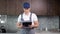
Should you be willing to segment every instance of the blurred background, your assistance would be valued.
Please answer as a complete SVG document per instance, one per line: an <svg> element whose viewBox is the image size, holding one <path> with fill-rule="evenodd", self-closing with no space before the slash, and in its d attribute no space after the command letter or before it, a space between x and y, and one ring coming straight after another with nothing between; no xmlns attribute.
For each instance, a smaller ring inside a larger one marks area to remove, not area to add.
<svg viewBox="0 0 60 34"><path fill-rule="evenodd" d="M29 2L31 6L31 12L32 12L36 13L39 21L39 26L36 30L36 32L50 31L51 32L60 32L60 4L59 0L0 0L0 32L3 33L15 33L19 30L18 29L16 26L17 19L19 15L23 12L23 7L22 6L24 2Z"/></svg>

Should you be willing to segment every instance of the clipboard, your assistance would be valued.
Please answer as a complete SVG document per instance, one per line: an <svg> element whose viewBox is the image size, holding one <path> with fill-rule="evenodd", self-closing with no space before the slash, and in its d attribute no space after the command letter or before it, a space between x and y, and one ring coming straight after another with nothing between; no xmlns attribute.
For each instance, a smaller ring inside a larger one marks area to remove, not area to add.
<svg viewBox="0 0 60 34"><path fill-rule="evenodd" d="M22 23L24 27L29 27L29 25L32 25L32 22L24 22Z"/></svg>

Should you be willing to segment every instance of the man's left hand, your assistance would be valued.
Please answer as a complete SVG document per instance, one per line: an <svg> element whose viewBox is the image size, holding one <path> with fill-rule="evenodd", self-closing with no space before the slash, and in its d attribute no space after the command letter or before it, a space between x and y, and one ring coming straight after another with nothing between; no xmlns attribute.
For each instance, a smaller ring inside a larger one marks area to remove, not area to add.
<svg viewBox="0 0 60 34"><path fill-rule="evenodd" d="M29 28L33 28L35 26L33 25L29 25Z"/></svg>

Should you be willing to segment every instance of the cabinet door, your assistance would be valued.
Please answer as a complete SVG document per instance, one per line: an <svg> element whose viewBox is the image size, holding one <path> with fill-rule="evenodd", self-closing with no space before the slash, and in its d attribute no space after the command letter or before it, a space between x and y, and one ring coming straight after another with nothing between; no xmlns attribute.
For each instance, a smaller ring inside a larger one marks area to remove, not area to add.
<svg viewBox="0 0 60 34"><path fill-rule="evenodd" d="M17 15L21 14L23 9L22 8L22 0L16 0L16 4L17 8L16 15Z"/></svg>
<svg viewBox="0 0 60 34"><path fill-rule="evenodd" d="M59 16L60 14L60 9L58 8L60 8L59 4L60 4L58 0L48 0L48 15L51 16Z"/></svg>
<svg viewBox="0 0 60 34"><path fill-rule="evenodd" d="M26 2L30 2L30 0L7 0L7 15L18 15L22 13L23 11L23 3Z"/></svg>
<svg viewBox="0 0 60 34"><path fill-rule="evenodd" d="M0 14L2 15L6 15L7 13L6 14L7 8L6 9L7 6L7 2L6 1L8 0L0 0Z"/></svg>
<svg viewBox="0 0 60 34"><path fill-rule="evenodd" d="M17 8L16 15L18 15L24 12L23 9L23 3L26 2L31 3L31 0L16 0L17 2Z"/></svg>
<svg viewBox="0 0 60 34"><path fill-rule="evenodd" d="M48 0L31 0L31 11L37 14L38 15L47 15L47 5L46 1Z"/></svg>
<svg viewBox="0 0 60 34"><path fill-rule="evenodd" d="M7 15L15 15L15 14L17 10L16 0L7 0Z"/></svg>

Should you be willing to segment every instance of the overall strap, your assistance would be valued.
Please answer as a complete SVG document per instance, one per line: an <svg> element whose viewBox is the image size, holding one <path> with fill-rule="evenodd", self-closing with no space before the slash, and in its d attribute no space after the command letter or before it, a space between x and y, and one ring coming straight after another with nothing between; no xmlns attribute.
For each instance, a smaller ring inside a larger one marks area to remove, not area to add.
<svg viewBox="0 0 60 34"><path fill-rule="evenodd" d="M23 12L21 15L21 21L24 21L23 16Z"/></svg>
<svg viewBox="0 0 60 34"><path fill-rule="evenodd" d="M32 17L31 19L32 15L32 12L30 15L30 21L32 21Z"/></svg>

